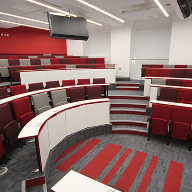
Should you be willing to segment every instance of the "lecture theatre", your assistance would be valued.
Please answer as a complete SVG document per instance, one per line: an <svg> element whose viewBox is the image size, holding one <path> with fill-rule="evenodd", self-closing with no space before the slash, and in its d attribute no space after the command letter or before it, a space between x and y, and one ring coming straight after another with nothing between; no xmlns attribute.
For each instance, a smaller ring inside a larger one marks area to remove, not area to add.
<svg viewBox="0 0 192 192"><path fill-rule="evenodd" d="M139 192L192 192L192 56L191 52L192 36L192 2L187 0L40 0L0 0L0 149L0 192Z"/></svg>

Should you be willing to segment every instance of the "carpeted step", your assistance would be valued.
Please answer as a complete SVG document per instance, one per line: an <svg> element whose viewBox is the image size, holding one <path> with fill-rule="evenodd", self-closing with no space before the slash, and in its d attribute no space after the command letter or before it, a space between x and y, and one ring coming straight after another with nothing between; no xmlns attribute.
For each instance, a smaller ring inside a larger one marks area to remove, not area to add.
<svg viewBox="0 0 192 192"><path fill-rule="evenodd" d="M116 108L111 108L110 113L113 114L132 114L141 115L145 115L146 114L146 110L142 109L130 109L126 108L128 109L121 107L123 108L119 108L115 107Z"/></svg>
<svg viewBox="0 0 192 192"><path fill-rule="evenodd" d="M132 120L111 120L112 125L127 125L134 126L143 127L147 127L147 122Z"/></svg>
<svg viewBox="0 0 192 192"><path fill-rule="evenodd" d="M128 86L139 87L139 83L117 83L117 86Z"/></svg>
<svg viewBox="0 0 192 192"><path fill-rule="evenodd" d="M149 97L144 96L132 95L109 95L108 98L111 99L127 99L142 100L149 100Z"/></svg>
<svg viewBox="0 0 192 192"><path fill-rule="evenodd" d="M139 87L127 86L118 86L117 85L116 90L126 90L139 91Z"/></svg>
<svg viewBox="0 0 192 192"><path fill-rule="evenodd" d="M111 103L110 106L113 107L124 107L139 108L146 108L147 106L147 104L143 104L133 103Z"/></svg>

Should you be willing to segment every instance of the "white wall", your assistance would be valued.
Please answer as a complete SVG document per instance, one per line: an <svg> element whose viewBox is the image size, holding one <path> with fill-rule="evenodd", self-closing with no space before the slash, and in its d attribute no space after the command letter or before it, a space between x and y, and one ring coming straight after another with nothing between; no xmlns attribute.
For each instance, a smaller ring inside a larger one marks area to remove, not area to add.
<svg viewBox="0 0 192 192"><path fill-rule="evenodd" d="M174 18L172 28L171 42L169 60L169 64L181 64L192 65L192 19L189 19L179 20L176 18Z"/></svg>
<svg viewBox="0 0 192 192"><path fill-rule="evenodd" d="M118 76L125 77L129 77L130 75L129 76L130 70L129 72L130 67L131 57L131 40L132 30L132 26L127 26L129 27L123 27L113 28L111 31L111 63L117 64L116 69L116 75Z"/></svg>
<svg viewBox="0 0 192 192"><path fill-rule="evenodd" d="M67 39L66 41L67 45L67 55L82 56L84 55L84 41L80 40L71 40Z"/></svg>

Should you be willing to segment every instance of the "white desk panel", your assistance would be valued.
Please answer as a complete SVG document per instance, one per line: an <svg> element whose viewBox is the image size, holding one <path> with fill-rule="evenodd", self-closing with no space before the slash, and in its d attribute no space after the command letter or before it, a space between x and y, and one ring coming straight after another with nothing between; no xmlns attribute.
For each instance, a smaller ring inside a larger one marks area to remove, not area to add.
<svg viewBox="0 0 192 192"><path fill-rule="evenodd" d="M150 107L152 107L152 104L150 102L153 100L157 100L158 87L152 87L149 89L151 89L150 93L149 106Z"/></svg>
<svg viewBox="0 0 192 192"><path fill-rule="evenodd" d="M49 155L50 150L49 143L49 139L48 126L46 122L40 133L38 137L39 145L40 154L41 166L42 170L41 171L43 172L45 166L47 161L47 159Z"/></svg>
<svg viewBox="0 0 192 192"><path fill-rule="evenodd" d="M149 84L151 84L151 79L145 79L144 82L144 96L150 96L150 88Z"/></svg>
<svg viewBox="0 0 192 192"><path fill-rule="evenodd" d="M94 69L93 74L94 72L93 77L94 78L105 78L105 82L108 83L112 84L116 83L116 72L115 70L117 69Z"/></svg>
<svg viewBox="0 0 192 192"><path fill-rule="evenodd" d="M87 121L86 112L87 108L86 105L81 106L77 107L70 109L69 108L66 112L66 123L67 131L67 135L69 135L76 132L81 130L87 127Z"/></svg>
<svg viewBox="0 0 192 192"><path fill-rule="evenodd" d="M71 70L54 70L50 71L47 71L47 81L55 81L59 80L60 84L61 87L62 85L62 80L67 80L71 79Z"/></svg>
<svg viewBox="0 0 192 192"><path fill-rule="evenodd" d="M120 191L113 188L97 181L90 178L74 171L72 170L71 170L57 183L51 188L51 191L54 192L108 192L109 190L113 192L120 192Z"/></svg>
<svg viewBox="0 0 192 192"><path fill-rule="evenodd" d="M62 112L54 116L53 118L49 119L47 123L48 123L49 140L50 142L50 150L56 146L61 140L66 137L66 132L65 115L65 111Z"/></svg>
<svg viewBox="0 0 192 192"><path fill-rule="evenodd" d="M97 126L98 125L109 124L110 122L110 115L109 113L110 109L109 111L110 103L108 102L104 102L102 103L98 103L97 105L93 104L91 104L87 105L87 127Z"/></svg>
<svg viewBox="0 0 192 192"><path fill-rule="evenodd" d="M33 83L43 82L45 87L45 83L47 80L47 75L46 71L32 71L30 72L20 72L20 74L21 84L25 84L27 89L28 89L28 84Z"/></svg>
<svg viewBox="0 0 192 192"><path fill-rule="evenodd" d="M93 70L96 70L94 69L76 69L74 70L70 70L71 72L71 79L75 79L76 83L75 81L76 85L78 83L77 79L90 79L90 83L94 82L93 81Z"/></svg>

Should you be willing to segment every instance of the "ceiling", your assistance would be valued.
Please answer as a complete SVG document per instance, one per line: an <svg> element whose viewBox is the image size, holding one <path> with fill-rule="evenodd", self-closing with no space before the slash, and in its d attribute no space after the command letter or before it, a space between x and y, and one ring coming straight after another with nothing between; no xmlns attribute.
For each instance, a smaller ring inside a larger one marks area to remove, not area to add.
<svg viewBox="0 0 192 192"><path fill-rule="evenodd" d="M100 26L94 24L88 23L88 28L90 33L106 31L110 31L111 27L117 27L133 25L136 28L142 27L155 26L168 25L172 23L173 16L176 15L179 19L183 19L182 15L176 0L158 0L163 6L169 15L168 19L162 12L154 1L155 0L85 0L85 1L98 7L124 20L125 22L123 23L93 9L75 0L35 0L37 1L54 7L78 15L97 22L103 24ZM4 12L16 15L27 17L44 21L47 21L47 11L55 12L54 11L32 3L25 0L0 0L0 12ZM0 19L5 20L43 27L48 28L48 25L25 20L8 16L0 15ZM19 25L7 24L0 21L0 28L7 28L16 27Z"/></svg>

